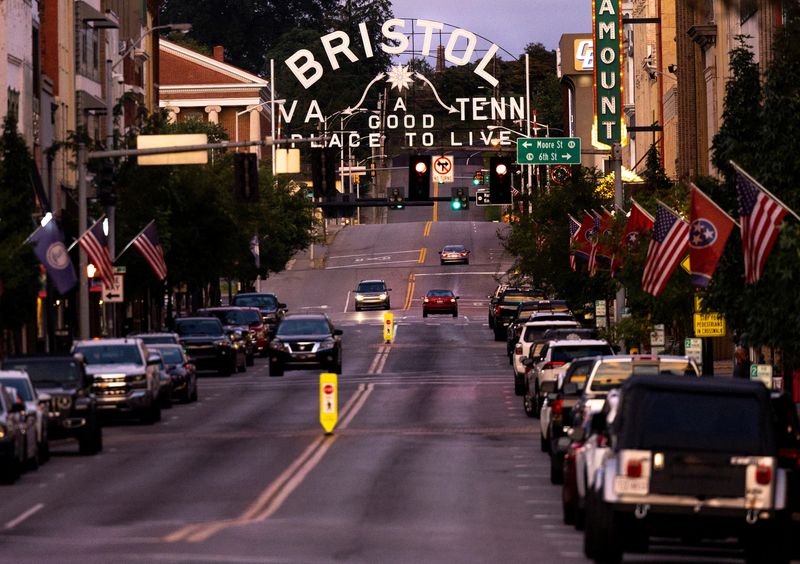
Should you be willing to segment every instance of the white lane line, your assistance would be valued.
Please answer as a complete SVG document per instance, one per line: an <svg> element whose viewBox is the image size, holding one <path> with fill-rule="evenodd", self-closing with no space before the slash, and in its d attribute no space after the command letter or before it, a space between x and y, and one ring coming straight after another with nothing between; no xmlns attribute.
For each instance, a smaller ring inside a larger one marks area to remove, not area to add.
<svg viewBox="0 0 800 564"><path fill-rule="evenodd" d="M346 300L345 306L343 312L348 312L349 304L349 299L352 291L348 290Z"/></svg>
<svg viewBox="0 0 800 564"><path fill-rule="evenodd" d="M376 265L359 263L359 264L348 265L338 266L326 266L325 270L341 269L352 268L368 268ZM418 259L411 259L409 260L389 261L381 263L380 262L380 266L384 266L389 265L403 263L418 263Z"/></svg>
<svg viewBox="0 0 800 564"><path fill-rule="evenodd" d="M414 250L396 251L380 252L346 255L341 255L331 256L327 259L352 258L370 256L380 255L382 256L387 255L407 253L419 253L419 248Z"/></svg>
<svg viewBox="0 0 800 564"><path fill-rule="evenodd" d="M38 503L24 512L13 520L7 522L4 527L7 531L8 530L12 529L39 511L44 507L44 503Z"/></svg>

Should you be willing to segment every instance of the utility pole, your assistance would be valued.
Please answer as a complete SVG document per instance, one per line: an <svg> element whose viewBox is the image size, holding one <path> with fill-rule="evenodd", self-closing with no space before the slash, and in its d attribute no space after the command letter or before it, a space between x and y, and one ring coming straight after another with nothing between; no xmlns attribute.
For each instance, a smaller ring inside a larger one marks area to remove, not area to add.
<svg viewBox="0 0 800 564"><path fill-rule="evenodd" d="M79 244L79 266L78 270L79 286L79 338L83 340L90 338L89 313L89 297L87 271L88 261L86 253ZM85 141L80 136L77 147L78 177L78 191L79 213L78 232L80 237L86 230L88 217L87 204L86 166L87 156Z"/></svg>
<svg viewBox="0 0 800 564"><path fill-rule="evenodd" d="M622 147L620 143L613 143L611 151L611 158L614 176L614 201L616 210L623 210L624 198L622 180ZM624 286L619 285L616 295L615 304L615 321L618 325L622 318L625 308L626 294Z"/></svg>

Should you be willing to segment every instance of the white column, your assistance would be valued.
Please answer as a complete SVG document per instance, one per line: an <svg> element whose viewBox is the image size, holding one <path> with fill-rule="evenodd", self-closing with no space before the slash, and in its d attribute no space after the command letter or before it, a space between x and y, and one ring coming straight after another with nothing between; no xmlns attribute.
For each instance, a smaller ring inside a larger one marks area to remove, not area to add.
<svg viewBox="0 0 800 564"><path fill-rule="evenodd" d="M247 106L250 119L248 140L253 141L261 140L260 109L261 105ZM258 145L249 147L249 152L260 154Z"/></svg>
<svg viewBox="0 0 800 564"><path fill-rule="evenodd" d="M208 122L216 124L220 123L219 122L219 114L221 111L221 106L215 105L210 106L206 106L204 109L208 117Z"/></svg>

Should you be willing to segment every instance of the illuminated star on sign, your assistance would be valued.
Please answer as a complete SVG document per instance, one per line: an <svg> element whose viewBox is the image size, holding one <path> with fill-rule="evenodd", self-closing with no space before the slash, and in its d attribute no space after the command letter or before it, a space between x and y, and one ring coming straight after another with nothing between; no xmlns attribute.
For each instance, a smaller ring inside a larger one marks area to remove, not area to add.
<svg viewBox="0 0 800 564"><path fill-rule="evenodd" d="M413 81L412 74L407 65L403 66L395 66L389 71L387 81L395 88L402 92L404 89L408 88Z"/></svg>

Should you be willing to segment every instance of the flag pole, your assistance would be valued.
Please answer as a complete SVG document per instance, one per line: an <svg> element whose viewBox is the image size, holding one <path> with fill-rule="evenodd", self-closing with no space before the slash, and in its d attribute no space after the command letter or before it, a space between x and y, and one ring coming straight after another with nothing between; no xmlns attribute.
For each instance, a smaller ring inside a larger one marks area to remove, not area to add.
<svg viewBox="0 0 800 564"><path fill-rule="evenodd" d="M118 259L130 248L133 243L150 225L154 223L155 220L153 219L127 244L113 260L112 262L114 262Z"/></svg>
<svg viewBox="0 0 800 564"><path fill-rule="evenodd" d="M800 215L799 215L785 204L750 175L746 172L738 165L734 161L730 160L729 163L741 174L747 178L757 186L761 190L774 200L796 219L800 222Z"/></svg>
<svg viewBox="0 0 800 564"><path fill-rule="evenodd" d="M656 198L656 202L660 205L665 208L677 218L682 221L686 221L678 212L662 201Z"/></svg>
<svg viewBox="0 0 800 564"><path fill-rule="evenodd" d="M730 219L736 227L741 228L739 223L724 210L697 186L693 182L689 182L690 188L696 190L701 194L720 212Z"/></svg>
<svg viewBox="0 0 800 564"><path fill-rule="evenodd" d="M67 251L71 251L78 242L82 239L84 235L92 229L101 221L106 217L103 213L91 226L72 243L67 249ZM112 259L112 263L114 262Z"/></svg>

